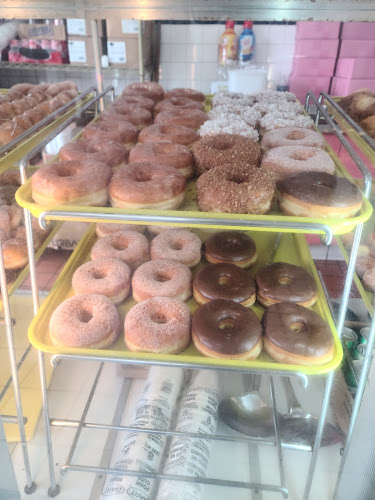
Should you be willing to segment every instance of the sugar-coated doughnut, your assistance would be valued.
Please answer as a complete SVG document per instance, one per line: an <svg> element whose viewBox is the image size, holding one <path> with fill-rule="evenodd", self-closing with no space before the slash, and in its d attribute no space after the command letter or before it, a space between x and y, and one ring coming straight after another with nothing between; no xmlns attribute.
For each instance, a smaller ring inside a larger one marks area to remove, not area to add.
<svg viewBox="0 0 375 500"><path fill-rule="evenodd" d="M263 156L261 163L261 168L266 171L270 172L276 180L280 180L298 173L307 171L312 172L324 172L333 175L335 171L335 165L329 154L322 150L317 148L301 146L281 146L267 151Z"/></svg>
<svg viewBox="0 0 375 500"><path fill-rule="evenodd" d="M219 263L230 263L242 268L247 268L254 264L257 258L256 247L254 240L244 232L240 231L223 231L215 233L207 238L204 242L203 247L203 253L207 261L214 264Z"/></svg>
<svg viewBox="0 0 375 500"><path fill-rule="evenodd" d="M193 176L193 158L190 150L187 146L165 141L167 142L143 143L139 143L130 151L129 160L130 163L139 162L157 162L163 165L174 167L188 179Z"/></svg>
<svg viewBox="0 0 375 500"><path fill-rule="evenodd" d="M176 110L174 109L181 110L185 110L196 109L203 110L204 106L202 102L183 97L171 97L169 98L165 98L157 104L155 106L153 112L155 117L159 113L163 111Z"/></svg>
<svg viewBox="0 0 375 500"><path fill-rule="evenodd" d="M171 260L182 263L189 267L193 267L199 263L201 259L201 240L197 235L183 229L178 230L171 230L162 232L152 240L151 245L150 252L152 260L160 260L164 259Z"/></svg>
<svg viewBox="0 0 375 500"><path fill-rule="evenodd" d="M94 260L105 258L114 258L119 259L126 263L134 270L146 261L150 260L149 251L149 244L147 239L143 234L133 231L120 231L115 233L112 233L98 240L94 245L91 252L91 258Z"/></svg>
<svg viewBox="0 0 375 500"><path fill-rule="evenodd" d="M204 356L211 357L231 359L252 360L256 359L259 355L262 349L262 327L260 322L255 313L250 309L230 300L225 300L219 299L211 301L200 307L196 310L192 318L192 336L195 346Z"/></svg>
<svg viewBox="0 0 375 500"><path fill-rule="evenodd" d="M103 120L93 123L91 123L84 128L82 135L82 139L87 139L100 140L105 139L117 142L125 146L128 151L137 143L138 134L138 130L132 123L124 122Z"/></svg>
<svg viewBox="0 0 375 500"><path fill-rule="evenodd" d="M124 327L125 331L125 343L130 351L147 352L151 352L159 354L177 354L185 349L189 344L191 339L190 328L190 310L186 304L173 298L165 297L155 297L142 302L136 305L126 314Z"/></svg>
<svg viewBox="0 0 375 500"><path fill-rule="evenodd" d="M194 108L190 108L188 109L173 109L166 111L159 112L155 118L155 124L162 125L176 125L188 127L196 131L199 129L208 118L207 114L201 110Z"/></svg>
<svg viewBox="0 0 375 500"><path fill-rule="evenodd" d="M134 95L143 96L153 100L156 103L162 100L164 96L164 88L155 82L140 82L138 83L134 83L127 85L123 91L123 96Z"/></svg>
<svg viewBox="0 0 375 500"><path fill-rule="evenodd" d="M201 92L193 89L187 88L175 88L165 92L164 97L164 99L168 99L173 97L182 98L187 98L200 102L204 102L206 98L205 99L205 95Z"/></svg>
<svg viewBox="0 0 375 500"><path fill-rule="evenodd" d="M310 307L316 302L317 296L317 286L313 277L302 267L283 262L274 262L264 266L258 271L256 276L257 290L257 299L264 307L268 307L273 304L281 302L289 302L298 304L305 307Z"/></svg>
<svg viewBox="0 0 375 500"><path fill-rule="evenodd" d="M61 161L81 161L92 160L105 163L111 168L115 169L127 163L128 157L128 153L124 147L124 146L117 142L105 139L82 139L77 141L73 141L62 146L59 152L59 157Z"/></svg>
<svg viewBox="0 0 375 500"><path fill-rule="evenodd" d="M322 135L318 132L310 129L306 129L295 127L286 127L272 130L264 134L261 143L262 148L266 150L276 148L283 146L294 146L315 147L324 150L325 148L325 141Z"/></svg>
<svg viewBox="0 0 375 500"><path fill-rule="evenodd" d="M264 333L264 347L266 351L272 358L281 363L295 364L308 366L321 365L327 363L332 359L334 350L333 337L330 329L326 322L315 312L299 305L286 302L282 302L270 306L265 312L263 317Z"/></svg>
<svg viewBox="0 0 375 500"><path fill-rule="evenodd" d="M219 264L209 264L201 269L195 274L193 282L193 291L194 297L198 304L202 305L213 300L221 299L234 301L246 307L253 305L256 298L256 289L255 282L248 272L232 264L225 263Z"/></svg>
<svg viewBox="0 0 375 500"><path fill-rule="evenodd" d="M114 103L101 113L100 118L102 120L106 120L121 119L125 120L131 123L135 126L140 130L152 124L153 120L151 112L144 108L133 104L127 104L120 101L120 102L115 101Z"/></svg>
<svg viewBox="0 0 375 500"><path fill-rule="evenodd" d="M188 146L192 146L193 143L197 141L199 137L195 131L191 128L179 125L164 125L154 124L143 129L139 135L139 142L143 143L150 142L163 142L168 141Z"/></svg>
<svg viewBox="0 0 375 500"><path fill-rule="evenodd" d="M85 294L71 297L66 300L59 305L52 314L49 325L49 331L52 343L56 345L61 345L71 347L97 348L106 348L113 344L117 339L120 331L120 320L115 306L106 296L95 294Z"/></svg>
<svg viewBox="0 0 375 500"><path fill-rule="evenodd" d="M170 297L185 302L192 296L192 274L188 267L178 262L167 260L159 260L146 262L136 269L132 278L132 285L133 297L135 301L140 302L155 297Z"/></svg>
<svg viewBox="0 0 375 500"><path fill-rule="evenodd" d="M108 197L107 185L112 175L112 170L107 164L94 161L68 161L66 162L57 162L43 166L34 173L31 179L32 191L32 198L37 203L43 205L73 204L91 206L103 206L107 203Z"/></svg>
<svg viewBox="0 0 375 500"><path fill-rule="evenodd" d="M191 228L180 226L157 225L149 225L148 224L147 229L150 234L154 236L166 231L173 230L178 230L183 229L189 231L191 230Z"/></svg>
<svg viewBox="0 0 375 500"><path fill-rule="evenodd" d="M122 231L134 231L143 233L146 227L146 226L142 225L122 223L96 223L96 233L99 238L101 238L115 232Z"/></svg>
<svg viewBox="0 0 375 500"><path fill-rule="evenodd" d="M130 292L131 276L131 269L126 263L118 259L110 258L101 259L90 261L77 268L72 277L72 286L76 295L83 294L97 294L106 296L116 305L124 301Z"/></svg>
<svg viewBox="0 0 375 500"><path fill-rule="evenodd" d="M122 208L174 209L179 207L183 202L185 198L185 177L174 168L148 162L132 163L122 167L115 172L108 187L110 197L111 205L115 207Z"/></svg>
<svg viewBox="0 0 375 500"><path fill-rule="evenodd" d="M360 209L362 205L362 195L358 187L346 179L335 176L322 172L303 172L287 178L277 183L277 194L281 210L288 215L307 217L332 218L337 218L341 219L354 216Z"/></svg>

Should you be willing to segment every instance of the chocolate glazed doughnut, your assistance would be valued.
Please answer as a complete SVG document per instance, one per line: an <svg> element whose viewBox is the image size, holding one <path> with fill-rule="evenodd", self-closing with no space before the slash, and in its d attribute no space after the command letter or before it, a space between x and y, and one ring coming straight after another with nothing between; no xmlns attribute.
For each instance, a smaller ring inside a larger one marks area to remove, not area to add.
<svg viewBox="0 0 375 500"><path fill-rule="evenodd" d="M250 267L256 260L256 248L255 243L250 236L242 232L232 231L224 231L215 234L206 239L203 245L203 252L206 259L209 263L231 263L239 267L244 268Z"/></svg>
<svg viewBox="0 0 375 500"><path fill-rule="evenodd" d="M318 314L313 311L296 304L283 302L270 306L265 312L263 318L264 334L264 346L266 351L272 358L281 363L305 365L319 365L327 363L332 359L334 350L333 337L330 329L327 324Z"/></svg>
<svg viewBox="0 0 375 500"><path fill-rule="evenodd" d="M262 349L262 327L256 315L252 310L232 301L226 300L214 300L198 308L195 312L192 319L192 334L194 343L196 347L204 356L231 359L252 360L257 358Z"/></svg>

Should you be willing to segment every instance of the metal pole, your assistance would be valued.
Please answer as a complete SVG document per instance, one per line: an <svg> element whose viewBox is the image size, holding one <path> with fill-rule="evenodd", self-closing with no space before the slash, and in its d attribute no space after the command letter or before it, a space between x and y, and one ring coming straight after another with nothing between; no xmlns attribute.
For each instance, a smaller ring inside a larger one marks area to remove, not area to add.
<svg viewBox="0 0 375 500"><path fill-rule="evenodd" d="M143 47L143 23L140 19L138 22L139 27L138 42L138 49L139 69L139 76L140 82L144 82L144 75L145 73L144 68Z"/></svg>
<svg viewBox="0 0 375 500"><path fill-rule="evenodd" d="M93 45L93 50L94 60L96 79L98 90L100 94L103 90L103 78L101 65L100 46L100 41L99 37L97 24L97 20L91 20L92 41ZM100 110L103 111L104 109L104 102L102 98L100 100Z"/></svg>

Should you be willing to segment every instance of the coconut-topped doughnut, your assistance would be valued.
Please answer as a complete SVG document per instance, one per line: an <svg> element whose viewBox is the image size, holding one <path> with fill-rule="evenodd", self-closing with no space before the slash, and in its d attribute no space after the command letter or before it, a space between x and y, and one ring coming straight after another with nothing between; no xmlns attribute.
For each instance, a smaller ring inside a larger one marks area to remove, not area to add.
<svg viewBox="0 0 375 500"><path fill-rule="evenodd" d="M216 106L216 107L209 111L208 115L210 120L214 120L216 119L221 120L226 119L231 121L241 119L248 125L255 129L259 126L259 121L262 115L258 110L252 107L244 107L235 103L231 104Z"/></svg>
<svg viewBox="0 0 375 500"><path fill-rule="evenodd" d="M115 306L106 296L95 294L85 294L72 297L62 302L52 314L49 325L49 331L52 343L56 345L61 345L71 347L96 348L106 348L113 344L117 339L120 331L120 323L118 314Z"/></svg>
<svg viewBox="0 0 375 500"><path fill-rule="evenodd" d="M296 96L292 93L287 91L283 92L272 90L265 90L257 93L253 96L256 102L268 101L269 102L273 101L278 103L283 102L292 102L296 101Z"/></svg>
<svg viewBox="0 0 375 500"><path fill-rule="evenodd" d="M318 132L310 129L306 129L295 127L285 127L283 128L269 131L262 137L261 145L264 150L281 147L282 146L296 146L313 147L325 150L325 141L322 135Z"/></svg>
<svg viewBox="0 0 375 500"><path fill-rule="evenodd" d="M185 110L196 109L203 110L204 107L202 102L183 97L171 97L169 98L165 98L157 104L154 108L154 116L163 111L178 110Z"/></svg>
<svg viewBox="0 0 375 500"><path fill-rule="evenodd" d="M193 158L190 149L186 146L170 142L160 142L158 143L139 143L131 150L129 158L130 163L141 162L157 162L163 165L174 167L187 178L193 177Z"/></svg>
<svg viewBox="0 0 375 500"><path fill-rule="evenodd" d="M143 233L146 227L146 226L142 225L122 223L96 223L96 233L99 238L106 236L115 232L122 231L134 231Z"/></svg>
<svg viewBox="0 0 375 500"><path fill-rule="evenodd" d="M329 154L322 150L317 148L301 146L281 146L267 151L264 155L261 162L261 168L266 171L272 173L276 180L280 180L298 173L307 171L314 172L325 172L333 175L335 171L335 165Z"/></svg>
<svg viewBox="0 0 375 500"><path fill-rule="evenodd" d="M195 131L188 127L180 125L166 125L154 124L143 129L139 135L139 143L158 142L172 142L188 146L192 146L193 143L197 141L199 137Z"/></svg>
<svg viewBox="0 0 375 500"><path fill-rule="evenodd" d="M225 134L216 135L201 137L194 145L192 149L195 162L196 172L199 175L212 168L230 164L234 168L238 165L247 165L250 167L259 167L261 152L258 144L254 140L237 135Z"/></svg>
<svg viewBox="0 0 375 500"><path fill-rule="evenodd" d="M227 117L216 118L211 120L207 120L201 127L198 132L200 136L213 135L224 134L228 134L242 136L246 137L255 141L258 141L259 137L258 131L252 127L248 125L245 121L239 117L232 117L229 121Z"/></svg>
<svg viewBox="0 0 375 500"><path fill-rule="evenodd" d="M164 99L175 98L173 97L182 98L188 98L195 101L204 103L205 99L205 95L203 93L193 89L187 88L175 88L165 92L164 97Z"/></svg>
<svg viewBox="0 0 375 500"><path fill-rule="evenodd" d="M206 113L200 109L192 108L186 109L173 109L162 111L157 114L155 118L155 123L161 125L178 125L187 127L191 128L195 131L199 129L208 118Z"/></svg>
<svg viewBox="0 0 375 500"><path fill-rule="evenodd" d="M171 230L162 232L152 240L150 251L152 260L159 260L166 259L176 261L186 265L189 267L193 267L200 262L201 256L201 240L197 235L191 232L182 229L180 230Z"/></svg>
<svg viewBox="0 0 375 500"><path fill-rule="evenodd" d="M162 100L164 96L164 88L155 82L140 82L138 83L134 83L127 85L123 91L123 96L134 95L139 95L151 99L156 103Z"/></svg>
<svg viewBox="0 0 375 500"><path fill-rule="evenodd" d="M314 129L314 122L310 117L303 114L297 115L293 115L285 114L281 112L271 112L273 113L268 113L262 117L260 121L261 133L264 134L268 131L285 127L290 127L307 128Z"/></svg>
<svg viewBox="0 0 375 500"><path fill-rule="evenodd" d="M230 92L219 92L213 96L212 101L212 107L215 108L216 106L227 105L237 104L243 107L248 107L253 105L255 100L253 96L240 93Z"/></svg>
<svg viewBox="0 0 375 500"><path fill-rule="evenodd" d="M103 120L87 125L83 131L82 137L85 139L91 139L98 140L105 139L114 141L124 145L129 150L136 144L138 136L138 130L132 123L125 122Z"/></svg>
<svg viewBox="0 0 375 500"><path fill-rule="evenodd" d="M64 145L59 152L60 161L80 161L93 160L105 163L112 168L115 169L127 163L128 157L128 153L124 147L120 143L105 139L82 139L77 141L73 141Z"/></svg>
<svg viewBox="0 0 375 500"><path fill-rule="evenodd" d="M251 214L264 214L270 209L275 190L275 183L271 176L266 172L256 168L251 168L245 165L238 166L226 165L210 169L200 176L196 182L197 196L197 203L200 210L207 212L219 212Z"/></svg>

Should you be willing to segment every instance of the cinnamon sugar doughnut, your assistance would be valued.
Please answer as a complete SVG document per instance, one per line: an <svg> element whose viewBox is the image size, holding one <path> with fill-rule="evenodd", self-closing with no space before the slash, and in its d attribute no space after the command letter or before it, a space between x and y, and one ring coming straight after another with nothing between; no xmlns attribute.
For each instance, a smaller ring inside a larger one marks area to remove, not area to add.
<svg viewBox="0 0 375 500"><path fill-rule="evenodd" d="M102 259L94 260L86 263L77 268L72 277L72 286L76 295L83 294L97 294L106 296L116 305L124 301L129 294L130 290L131 276L131 269L126 263L118 259L112 258L104 258Z"/></svg>
<svg viewBox="0 0 375 500"><path fill-rule="evenodd" d="M123 95L115 100L117 101L115 102L120 102L126 104L132 104L146 109L151 112L152 112L155 105L155 102L151 99L147 98L147 97L134 94L130 94L128 95Z"/></svg>
<svg viewBox="0 0 375 500"><path fill-rule="evenodd" d="M193 89L187 88L175 88L165 92L164 97L164 99L173 98L171 97L184 98L188 98L195 101L200 102L204 102L205 100L205 96L203 93Z"/></svg>
<svg viewBox="0 0 375 500"><path fill-rule="evenodd" d="M155 118L155 124L164 125L178 125L187 127L197 131L203 124L208 118L206 113L198 109L192 108L187 109L174 109L166 111L159 112Z"/></svg>
<svg viewBox="0 0 375 500"><path fill-rule="evenodd" d="M99 140L104 139L111 140L123 144L128 151L136 144L138 136L138 130L133 124L126 122L120 122L116 121L112 122L106 120L88 124L83 131L82 137L85 139Z"/></svg>
<svg viewBox="0 0 375 500"><path fill-rule="evenodd" d="M174 168L146 162L141 163L132 163L121 168L115 172L108 187L112 206L122 208L141 208L174 209L179 207L183 202L185 198L185 177Z"/></svg>
<svg viewBox="0 0 375 500"><path fill-rule="evenodd" d="M153 123L153 120L151 112L144 108L136 105L121 103L122 102L117 103L116 100L114 103L101 113L100 118L102 120L114 120L127 121L131 123L136 126L139 131Z"/></svg>
<svg viewBox="0 0 375 500"><path fill-rule="evenodd" d="M192 146L192 144L198 140L198 136L195 131L188 127L177 125L164 125L154 124L142 130L139 135L139 142L143 143L150 142L172 142L188 146Z"/></svg>
<svg viewBox="0 0 375 500"><path fill-rule="evenodd" d="M180 230L164 231L154 238L151 243L150 253L152 260L161 260L165 259L179 262L191 268L198 264L201 259L201 246L202 244L200 238L194 233L182 229Z"/></svg>
<svg viewBox="0 0 375 500"><path fill-rule="evenodd" d="M250 168L244 165L234 167L231 165L219 166L221 167L212 168L201 175L196 182L197 196L197 203L200 210L207 212L219 212L251 214L264 214L270 209L275 190L275 183L268 173L256 168Z"/></svg>
<svg viewBox="0 0 375 500"><path fill-rule="evenodd" d="M106 258L114 258L119 259L126 263L134 270L146 261L150 260L149 249L149 244L147 239L143 234L133 231L121 231L114 233L112 233L98 240L94 245L91 252L91 256L92 260L96 260Z"/></svg>
<svg viewBox="0 0 375 500"><path fill-rule="evenodd" d="M133 297L135 301L140 302L155 297L170 297L185 302L192 296L192 274L188 267L178 262L167 260L160 260L156 261L149 261L140 266L134 273L132 280Z"/></svg>
<svg viewBox="0 0 375 500"><path fill-rule="evenodd" d="M62 302L52 314L49 325L49 331L52 344L72 347L95 348L106 348L113 344L117 339L120 332L120 320L115 306L106 296L95 294L86 294L72 297Z"/></svg>
<svg viewBox="0 0 375 500"><path fill-rule="evenodd" d="M138 232L143 233L146 227L146 226L142 225L122 223L96 223L96 233L99 238L101 238L115 232L122 231L134 231Z"/></svg>
<svg viewBox="0 0 375 500"><path fill-rule="evenodd" d="M131 151L129 157L129 163L142 162L158 162L158 163L176 168L187 179L191 178L193 174L193 158L190 150L187 146L165 141L167 142L151 143L138 143Z"/></svg>
<svg viewBox="0 0 375 500"><path fill-rule="evenodd" d="M164 96L164 88L155 82L140 82L138 83L133 83L128 85L123 91L123 96L134 95L143 96L153 100L156 103L162 100Z"/></svg>
<svg viewBox="0 0 375 500"><path fill-rule="evenodd" d="M142 302L136 305L127 313L124 326L125 332L125 343L130 351L147 352L151 352L159 354L177 354L182 351L189 345L191 337L190 332L190 310L186 304L173 298L165 297L155 297Z"/></svg>
<svg viewBox="0 0 375 500"><path fill-rule="evenodd" d="M285 127L274 130L272 130L264 134L261 143L262 148L266 150L276 148L283 146L296 146L313 147L325 150L325 141L322 134L314 130L295 127Z"/></svg>
<svg viewBox="0 0 375 500"><path fill-rule="evenodd" d="M64 145L59 152L59 157L61 161L81 161L92 160L105 163L114 170L127 163L128 157L128 153L124 147L117 142L104 139L82 139L77 141L73 141Z"/></svg>
<svg viewBox="0 0 375 500"><path fill-rule="evenodd" d="M165 98L157 104L155 106L153 112L155 117L159 113L163 111L178 110L183 110L198 109L203 111L204 107L203 103L198 101L183 97L172 97L168 98Z"/></svg>
<svg viewBox="0 0 375 500"><path fill-rule="evenodd" d="M333 175L335 171L335 165L329 154L322 150L317 148L301 146L281 146L268 150L263 156L261 163L261 168L266 171L270 172L274 176L275 180L280 180L298 173L306 171L315 172L324 172Z"/></svg>

